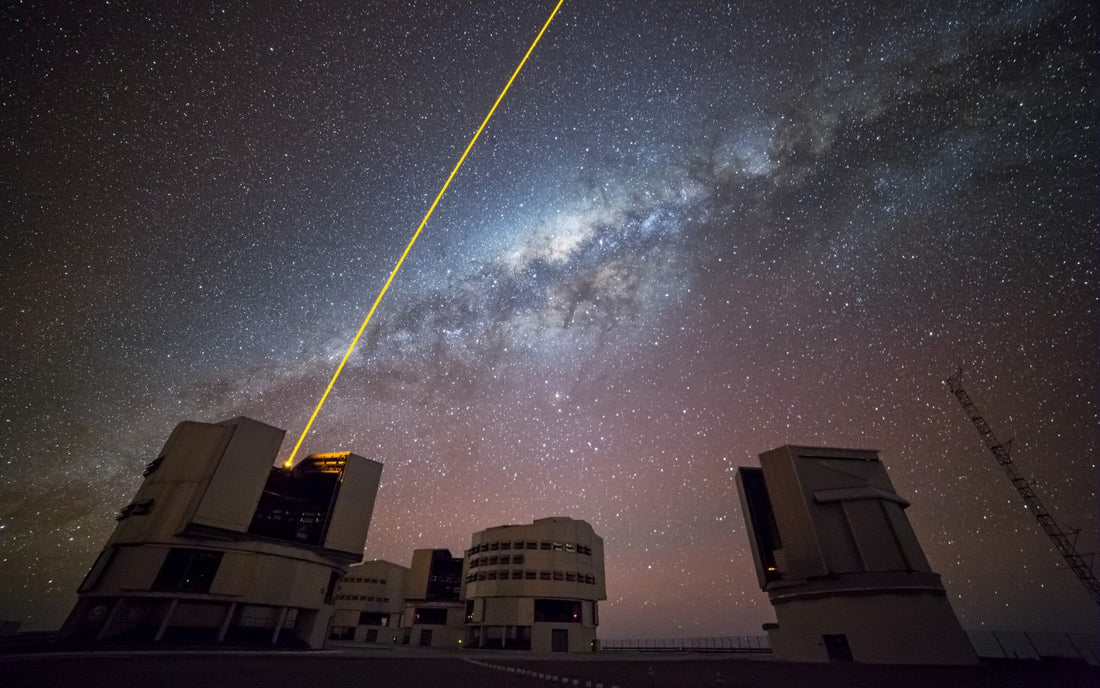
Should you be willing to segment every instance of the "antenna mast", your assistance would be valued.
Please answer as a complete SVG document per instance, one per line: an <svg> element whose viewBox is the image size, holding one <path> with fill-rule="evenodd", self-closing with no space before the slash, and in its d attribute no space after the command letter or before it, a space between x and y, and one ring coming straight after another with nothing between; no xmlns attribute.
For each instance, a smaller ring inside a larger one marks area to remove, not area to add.
<svg viewBox="0 0 1100 688"><path fill-rule="evenodd" d="M1060 528L1036 495L1031 485L1021 474L1009 456L1011 443L1001 444L961 384L961 368L955 375L947 379L947 384L988 447L1024 501L1026 507L1034 516L1095 602L1100 606L1100 582L1083 556L1076 551L1075 543L1078 529L1067 531Z"/></svg>

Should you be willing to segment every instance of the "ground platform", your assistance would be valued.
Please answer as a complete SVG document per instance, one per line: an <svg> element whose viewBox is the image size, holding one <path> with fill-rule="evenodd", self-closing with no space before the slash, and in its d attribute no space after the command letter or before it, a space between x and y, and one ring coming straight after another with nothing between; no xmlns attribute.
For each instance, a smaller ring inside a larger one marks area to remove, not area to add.
<svg viewBox="0 0 1100 688"><path fill-rule="evenodd" d="M270 650L253 648L193 649L178 647L151 650L133 648L67 649L56 645L33 647L0 646L0 682L13 688L48 688L137 686L183 688L291 688L295 687L354 688L473 687L542 688L565 685L592 688L655 688L768 687L823 688L963 686L970 688L1069 688L1100 685L1100 668L1076 661L999 661L972 667L948 667L796 664L764 659L733 658L717 654L647 654L605 653L569 656L493 651L445 651L404 646L392 647L339 646L319 651Z"/></svg>

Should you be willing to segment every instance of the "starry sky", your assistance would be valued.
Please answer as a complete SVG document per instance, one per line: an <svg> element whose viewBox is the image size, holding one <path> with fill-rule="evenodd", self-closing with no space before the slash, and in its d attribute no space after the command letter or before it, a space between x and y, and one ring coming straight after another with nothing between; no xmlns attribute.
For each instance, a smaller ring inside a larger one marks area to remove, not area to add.
<svg viewBox="0 0 1100 688"><path fill-rule="evenodd" d="M877 449L965 629L1098 630L1097 609L1039 529L943 382L961 364L967 388L1061 525L1080 527L1080 550L1096 548L1100 383L1097 14L1088 2L768 3L567 0L425 228L307 438L304 451L353 451L386 464L365 555L407 564L415 547L467 548L474 530L561 514L587 520L605 540L608 599L600 608L602 638L755 634L775 616L756 582L733 475L764 451L788 443ZM426 209L554 5L553 0L432 2L8 2L0 14L0 355L0 618L24 619L24 629L57 627L75 599L75 590L171 429L182 420L215 422L243 414L287 430L285 459L344 351Z"/></svg>

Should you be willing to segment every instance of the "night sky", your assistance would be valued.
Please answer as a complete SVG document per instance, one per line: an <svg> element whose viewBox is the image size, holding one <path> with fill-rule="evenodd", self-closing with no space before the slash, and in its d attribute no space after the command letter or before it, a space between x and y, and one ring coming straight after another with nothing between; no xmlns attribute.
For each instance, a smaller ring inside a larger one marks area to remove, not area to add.
<svg viewBox="0 0 1100 688"><path fill-rule="evenodd" d="M734 480L735 468L786 442L877 449L965 629L1097 630L1097 609L1041 532L943 382L962 364L967 388L1061 525L1081 527L1080 550L1096 548L1100 385L1097 14L1088 2L845 3L607 2L567 0L422 233L306 441L305 452L350 450L386 464L365 555L408 565L414 547L468 548L472 531L559 514L587 520L605 540L608 599L600 609L602 638L755 634L775 616L756 582ZM215 422L243 414L287 430L285 459L357 328L447 175L553 7L555 2L343 2L9 2L0 11L0 534L0 618L25 619L24 629L57 627L75 599L75 590L172 428L182 420Z"/></svg>

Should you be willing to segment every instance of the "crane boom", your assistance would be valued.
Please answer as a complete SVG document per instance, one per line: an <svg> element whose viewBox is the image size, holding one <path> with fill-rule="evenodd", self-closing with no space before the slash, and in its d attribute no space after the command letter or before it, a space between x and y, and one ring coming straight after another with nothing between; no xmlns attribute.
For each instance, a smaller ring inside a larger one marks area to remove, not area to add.
<svg viewBox="0 0 1100 688"><path fill-rule="evenodd" d="M1076 530L1067 531L1060 528L1053 517L1044 506L1027 479L1022 476L1010 457L1010 445L999 441L961 384L961 371L947 379L947 384L988 447L1024 501L1026 507L1035 517L1044 531L1050 538L1059 552L1095 602L1100 606L1100 582L1083 556L1077 552L1073 539L1078 534Z"/></svg>

